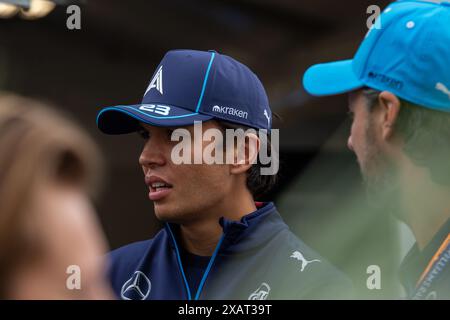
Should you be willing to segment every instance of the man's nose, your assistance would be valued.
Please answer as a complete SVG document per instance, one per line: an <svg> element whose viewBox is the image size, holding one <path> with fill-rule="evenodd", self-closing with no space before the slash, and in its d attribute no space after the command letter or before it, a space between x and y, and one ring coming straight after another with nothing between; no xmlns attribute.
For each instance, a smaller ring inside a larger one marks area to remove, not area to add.
<svg viewBox="0 0 450 320"><path fill-rule="evenodd" d="M350 135L348 139L347 144L348 148L352 151L354 151L353 147L352 136Z"/></svg>
<svg viewBox="0 0 450 320"><path fill-rule="evenodd" d="M157 166L163 166L166 162L164 154L164 147L158 144L155 140L149 139L146 143L140 155L139 160L139 164L144 167L148 167L149 168Z"/></svg>

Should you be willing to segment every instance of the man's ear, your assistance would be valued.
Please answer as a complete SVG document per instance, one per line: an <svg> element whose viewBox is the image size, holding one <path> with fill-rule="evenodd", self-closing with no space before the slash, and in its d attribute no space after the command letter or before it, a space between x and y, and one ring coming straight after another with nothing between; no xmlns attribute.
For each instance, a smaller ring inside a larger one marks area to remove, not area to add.
<svg viewBox="0 0 450 320"><path fill-rule="evenodd" d="M394 126L398 118L399 112L400 112L401 104L400 100L392 93L388 91L384 91L379 94L378 103L381 109L382 115L381 113L382 135L383 139L387 140L391 138L394 132Z"/></svg>
<svg viewBox="0 0 450 320"><path fill-rule="evenodd" d="M251 132L245 134L245 142L243 147L236 146L234 154L234 162L231 166L230 172L233 174L238 174L243 173L249 170L252 165L256 163L260 147L260 140L256 133Z"/></svg>

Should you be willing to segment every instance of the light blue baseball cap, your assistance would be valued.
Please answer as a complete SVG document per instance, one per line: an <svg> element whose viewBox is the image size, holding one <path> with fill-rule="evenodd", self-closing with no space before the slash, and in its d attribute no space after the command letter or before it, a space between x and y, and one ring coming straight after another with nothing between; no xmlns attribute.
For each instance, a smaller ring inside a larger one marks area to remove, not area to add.
<svg viewBox="0 0 450 320"><path fill-rule="evenodd" d="M367 34L353 59L314 65L307 70L303 78L303 84L306 91L312 95L319 96L342 94L364 87L368 87L382 91L389 91L403 99L425 107L450 113L450 2L435 3L422 1L405 1L396 1L388 6L380 16L378 22L381 28L372 28Z"/></svg>

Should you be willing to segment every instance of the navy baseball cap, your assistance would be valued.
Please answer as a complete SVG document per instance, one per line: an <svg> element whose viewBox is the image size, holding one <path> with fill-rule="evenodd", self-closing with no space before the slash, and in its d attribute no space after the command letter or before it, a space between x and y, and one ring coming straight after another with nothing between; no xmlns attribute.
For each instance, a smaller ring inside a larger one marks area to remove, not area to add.
<svg viewBox="0 0 450 320"><path fill-rule="evenodd" d="M103 132L109 134L122 134L137 131L139 121L155 126L174 127L193 125L195 121L207 121L213 119L217 119L235 123L258 129L271 129L272 117L266 92L258 77L246 66L228 56L213 51L173 50L166 53L153 75L140 104L132 105L122 105L103 108L97 115L97 126Z"/></svg>
<svg viewBox="0 0 450 320"><path fill-rule="evenodd" d="M450 2L435 3L420 1L397 1L387 7L379 17L380 29L372 28L366 36L353 59L315 65L309 68L304 75L303 84L306 91L313 95L319 96L339 94L349 92L366 86L381 91L390 91L399 97L427 108L443 111L450 112Z"/></svg>

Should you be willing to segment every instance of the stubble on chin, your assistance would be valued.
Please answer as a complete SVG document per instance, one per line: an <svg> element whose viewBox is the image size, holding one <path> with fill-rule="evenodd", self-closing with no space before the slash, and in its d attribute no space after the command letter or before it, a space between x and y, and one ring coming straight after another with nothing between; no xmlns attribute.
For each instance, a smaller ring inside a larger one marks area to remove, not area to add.
<svg viewBox="0 0 450 320"><path fill-rule="evenodd" d="M370 152L370 157L366 159L366 163L361 168L364 183L366 191L367 199L369 206L374 209L386 211L394 216L401 217L400 194L400 184L397 172L393 164L379 150L375 149Z"/></svg>

